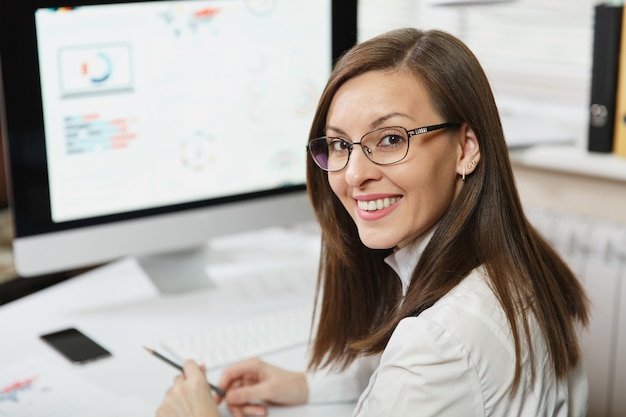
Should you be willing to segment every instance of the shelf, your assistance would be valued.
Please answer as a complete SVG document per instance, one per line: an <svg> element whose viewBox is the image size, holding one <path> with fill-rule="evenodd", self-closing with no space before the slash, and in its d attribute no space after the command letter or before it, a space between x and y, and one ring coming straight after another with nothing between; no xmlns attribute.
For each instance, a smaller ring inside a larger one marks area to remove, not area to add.
<svg viewBox="0 0 626 417"><path fill-rule="evenodd" d="M522 166L542 169L617 181L622 181L626 183L626 158L621 158L611 154L590 153L586 150L571 145L549 146L540 145L523 149L510 150L510 157L513 164Z"/></svg>

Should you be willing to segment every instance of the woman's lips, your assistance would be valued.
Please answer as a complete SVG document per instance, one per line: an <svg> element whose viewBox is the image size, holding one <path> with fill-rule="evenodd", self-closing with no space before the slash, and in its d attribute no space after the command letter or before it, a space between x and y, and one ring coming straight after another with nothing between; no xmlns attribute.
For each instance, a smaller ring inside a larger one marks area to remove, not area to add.
<svg viewBox="0 0 626 417"><path fill-rule="evenodd" d="M386 216L397 208L399 201L403 198L400 196L387 196L389 197L374 198L364 199L366 198L357 199L357 211L358 215L361 219L370 221L373 220L377 220Z"/></svg>

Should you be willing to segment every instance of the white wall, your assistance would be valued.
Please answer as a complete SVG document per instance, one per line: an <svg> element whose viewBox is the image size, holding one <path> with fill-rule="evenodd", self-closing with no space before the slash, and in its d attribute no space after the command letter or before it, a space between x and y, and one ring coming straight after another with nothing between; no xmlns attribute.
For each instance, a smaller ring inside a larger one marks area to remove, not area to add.
<svg viewBox="0 0 626 417"><path fill-rule="evenodd" d="M586 104L590 79L593 26L593 7L600 0L522 0L496 1L492 4L467 5L472 1L458 2L460 6L442 6L443 0L359 0L359 38L363 40L389 29L405 26L443 29L459 37L474 51L492 80L494 89L498 92L574 100Z"/></svg>

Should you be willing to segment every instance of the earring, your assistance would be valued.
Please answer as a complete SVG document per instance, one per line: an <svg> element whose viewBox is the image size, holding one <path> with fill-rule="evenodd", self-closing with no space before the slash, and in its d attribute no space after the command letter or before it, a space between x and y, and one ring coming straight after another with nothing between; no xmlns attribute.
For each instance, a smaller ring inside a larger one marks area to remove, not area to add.
<svg viewBox="0 0 626 417"><path fill-rule="evenodd" d="M463 168L462 177L462 181L465 181L466 177L466 169L472 170L477 163L475 160L473 160L467 165L468 166Z"/></svg>

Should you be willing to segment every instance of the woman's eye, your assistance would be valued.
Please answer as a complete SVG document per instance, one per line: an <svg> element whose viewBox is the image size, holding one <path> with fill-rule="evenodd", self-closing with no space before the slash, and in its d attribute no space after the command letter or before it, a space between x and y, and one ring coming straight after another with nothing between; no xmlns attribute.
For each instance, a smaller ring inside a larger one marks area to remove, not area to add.
<svg viewBox="0 0 626 417"><path fill-rule="evenodd" d="M403 143L405 139L402 135L396 134L387 134L381 138L377 146L382 147L392 147L397 146Z"/></svg>
<svg viewBox="0 0 626 417"><path fill-rule="evenodd" d="M329 150L329 152L337 153L344 152L350 148L350 143L344 140L336 139L337 140L333 140L328 144Z"/></svg>

